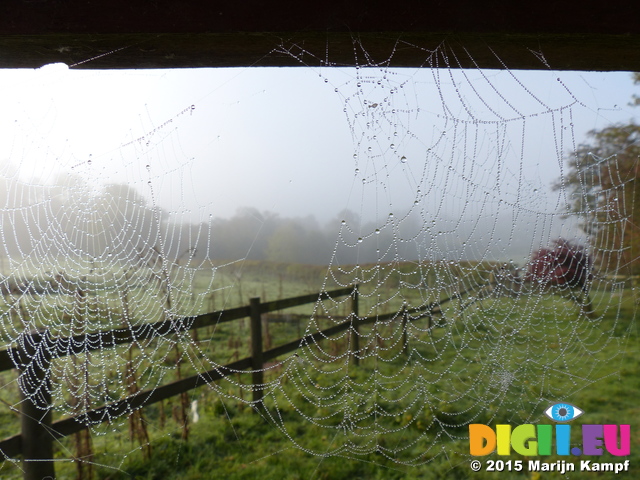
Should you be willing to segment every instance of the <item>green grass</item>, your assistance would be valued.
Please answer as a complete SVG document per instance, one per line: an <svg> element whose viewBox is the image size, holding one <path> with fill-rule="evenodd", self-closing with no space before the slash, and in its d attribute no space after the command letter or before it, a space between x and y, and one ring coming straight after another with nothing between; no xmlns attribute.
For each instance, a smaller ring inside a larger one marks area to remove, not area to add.
<svg viewBox="0 0 640 480"><path fill-rule="evenodd" d="M369 355L356 368L347 356L340 356L348 350L348 337L329 340L302 353L306 363L290 362L267 371L266 381L274 382L265 401L268 414L255 413L246 403L251 393L238 385L251 383L248 373L219 381L215 389L201 388L189 393L189 401L198 399L200 422L190 425L188 442L180 438L183 430L173 417L178 407L178 399L150 406L144 412L151 439L152 457L146 460L137 442L129 439L126 419L98 427L93 437L94 471L98 478L122 479L291 478L493 478L497 473L469 471L467 423L551 423L541 414L551 399L569 401L586 412L576 423L630 423L632 427L631 466L636 477L640 472L640 446L635 433L640 423L638 364L640 359L635 321L636 304L633 290L610 292L601 287L593 299L600 318L594 321L579 317L576 305L555 295L487 298L462 311L457 300L446 305L433 330L426 333L426 318L409 325L410 358L400 352L398 322L362 328L361 344ZM247 262L241 275L242 295L235 289L219 290L212 298L215 308L237 306L253 295L270 300L319 290L323 268ZM401 288L405 284L415 284L420 277L415 265L404 265L389 275L375 266L363 266L337 279L338 286L353 278L385 278L385 292L402 292L389 302L379 302L370 281L363 287L361 312L382 313L399 309L404 300L415 306L434 299L424 290ZM223 363L249 355L249 326L236 322L199 330L197 348L187 346L183 377L206 365L202 356ZM74 478L73 438L61 440L56 467L59 478ZM274 346L298 337L305 324L270 323L270 341ZM429 276L432 285L449 284L452 291L461 266L444 265ZM15 404L14 372L3 372L0 397L10 404ZM17 433L17 418L5 408L0 410L2 433ZM3 478L20 478L20 471L6 461L0 470ZM406 466L384 456L395 451L418 465ZM348 432L338 429L347 411L356 419ZM501 472L500 478L536 478L536 474ZM503 384L486 381L511 373L515 381ZM347 301L332 310L333 315L346 315L350 307ZM348 444L352 445L334 455L322 455ZM175 370L170 370L163 382L175 379ZM311 314L310 307L299 307L298 313ZM168 368L175 358L170 354L164 361ZM382 413L374 423L372 415L376 408ZM152 358L140 367L144 370L156 361ZM320 328L328 327L331 320L320 320ZM467 282L482 283L481 274ZM222 267L217 279L224 284ZM555 462L556 456L539 459ZM492 455L481 460L500 458Z"/></svg>

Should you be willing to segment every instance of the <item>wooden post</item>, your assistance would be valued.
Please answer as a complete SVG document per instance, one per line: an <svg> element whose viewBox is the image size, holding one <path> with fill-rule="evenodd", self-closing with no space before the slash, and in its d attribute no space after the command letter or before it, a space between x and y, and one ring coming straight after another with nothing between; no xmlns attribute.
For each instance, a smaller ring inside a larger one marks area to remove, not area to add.
<svg viewBox="0 0 640 480"><path fill-rule="evenodd" d="M262 330L260 304L260 297L250 298L251 340L252 373L253 393L253 401L258 409L261 405L263 394L264 375L263 372L263 349Z"/></svg>
<svg viewBox="0 0 640 480"><path fill-rule="evenodd" d="M19 382L22 400L21 405L21 444L23 459L23 480L55 480L55 474L53 460L53 440L51 436L51 430L52 420L49 369L51 357L48 331L24 335L20 346L22 350L21 371Z"/></svg>
<svg viewBox="0 0 640 480"><path fill-rule="evenodd" d="M407 354L408 352L408 341L407 334L408 314L406 305L404 306L403 307L402 320L402 324L403 336L402 334L403 342L403 353Z"/></svg>
<svg viewBox="0 0 640 480"><path fill-rule="evenodd" d="M521 293L523 282L519 274L519 269L515 269L513 274L514 282L514 296L518 298Z"/></svg>
<svg viewBox="0 0 640 480"><path fill-rule="evenodd" d="M501 277L502 283L503 283L503 287L507 296L512 297L513 295L513 279L512 272L511 272L505 268Z"/></svg>
<svg viewBox="0 0 640 480"><path fill-rule="evenodd" d="M352 325L353 331L351 332L352 342L352 352L353 360L355 365L359 365L359 356L360 352L359 341L359 331L358 327L359 315L359 298L358 285L355 284L352 299Z"/></svg>

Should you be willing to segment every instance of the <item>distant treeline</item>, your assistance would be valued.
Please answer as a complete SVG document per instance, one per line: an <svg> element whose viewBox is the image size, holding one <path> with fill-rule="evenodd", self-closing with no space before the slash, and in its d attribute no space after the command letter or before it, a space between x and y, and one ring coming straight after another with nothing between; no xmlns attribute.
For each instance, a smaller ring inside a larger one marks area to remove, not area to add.
<svg viewBox="0 0 640 480"><path fill-rule="evenodd" d="M10 179L0 179L0 234L3 240L0 255L16 258L25 257L40 258L81 255L92 257L97 261L111 259L131 262L132 256L148 257L156 254L173 261L231 260L242 259L325 265L365 263L416 259L419 255L416 234L420 227L406 218L401 226L365 224L351 211L342 211L333 219L321 225L312 215L302 218L284 218L273 212L262 212L254 208L240 208L232 218L213 218L201 223L183 222L184 217L151 205L133 186L121 184L106 185L97 191L78 178L69 176L61 179L56 186L29 185Z"/></svg>
<svg viewBox="0 0 640 480"><path fill-rule="evenodd" d="M188 226L193 230L188 237L192 239L199 235L199 241L194 245L198 251L196 256L205 254L212 259L232 259L241 258L279 262L327 265L331 262L341 264L374 263L383 257L387 262L399 259L408 260L419 258L417 247L411 248L411 243L401 244L391 227L376 231L376 224L363 224L355 213L347 210L341 212L333 219L321 225L312 215L302 218L284 218L272 212L261 212L253 208L241 208L231 219L215 219L210 226L205 224ZM179 249L186 249L188 242L183 234L183 241ZM202 237L205 231L207 238ZM401 251L397 248L402 245Z"/></svg>

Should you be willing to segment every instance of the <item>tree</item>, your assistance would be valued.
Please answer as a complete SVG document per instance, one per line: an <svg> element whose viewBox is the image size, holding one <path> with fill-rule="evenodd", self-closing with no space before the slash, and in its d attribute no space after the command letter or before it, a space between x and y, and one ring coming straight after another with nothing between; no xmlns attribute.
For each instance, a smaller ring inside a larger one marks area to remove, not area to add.
<svg viewBox="0 0 640 480"><path fill-rule="evenodd" d="M229 259L244 259L257 260L264 259L269 237L275 229L279 220L277 214L269 212L261 212L254 208L240 208L234 217L227 219L216 219L212 225L211 234L211 248L212 258Z"/></svg>
<svg viewBox="0 0 640 480"><path fill-rule="evenodd" d="M591 238L591 243L596 246L600 253L598 258L601 268L607 269L628 268L628 273L640 274L640 166L640 126L633 122L625 125L619 124L610 126L600 130L593 130L588 133L591 142L579 146L568 162L569 167L568 174L555 185L556 189L565 188L568 195L567 201L572 212L580 214L583 218L582 228ZM633 73L634 83L640 85L640 73ZM634 94L632 105L640 105L640 97Z"/></svg>
<svg viewBox="0 0 640 480"><path fill-rule="evenodd" d="M592 277L591 267L592 263L591 257L583 246L572 243L560 238L552 248L543 248L534 253L528 267L525 280L536 281L543 287L553 289L576 302L585 315L592 317L595 312L589 295L589 290Z"/></svg>
<svg viewBox="0 0 640 480"><path fill-rule="evenodd" d="M528 267L527 277L533 280L537 280L544 284L562 287L566 286L580 289L587 292L592 278L591 268L592 260L582 245L574 244L561 238L555 241L554 248L543 248L534 253Z"/></svg>

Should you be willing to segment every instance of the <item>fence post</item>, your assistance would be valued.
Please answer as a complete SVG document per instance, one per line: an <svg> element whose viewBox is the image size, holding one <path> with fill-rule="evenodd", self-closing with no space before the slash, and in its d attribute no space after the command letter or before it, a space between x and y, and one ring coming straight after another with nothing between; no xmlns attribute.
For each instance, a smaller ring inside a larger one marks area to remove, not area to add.
<svg viewBox="0 0 640 480"><path fill-rule="evenodd" d="M250 298L251 342L252 372L253 394L252 401L260 408L263 395L264 374L263 371L263 347L261 318L260 297Z"/></svg>
<svg viewBox="0 0 640 480"><path fill-rule="evenodd" d="M519 269L515 269L513 274L514 282L514 296L518 298L522 290L523 282L519 274Z"/></svg>
<svg viewBox="0 0 640 480"><path fill-rule="evenodd" d="M353 332L351 332L352 342L352 352L353 360L355 365L359 365L359 349L360 351L359 342L359 331L358 327L359 317L359 297L358 286L356 283L352 296L352 324Z"/></svg>
<svg viewBox="0 0 640 480"><path fill-rule="evenodd" d="M21 375L19 381L21 396L21 447L23 459L23 480L55 480L55 473L53 459L53 440L51 436L51 430L52 420L49 369L51 359L49 334L46 329L44 332L34 332L24 335L19 342L21 349Z"/></svg>
<svg viewBox="0 0 640 480"><path fill-rule="evenodd" d="M408 313L406 305L403 306L402 320L402 324L403 336L402 334L403 342L403 353L407 354L408 350L407 328L408 318Z"/></svg>

